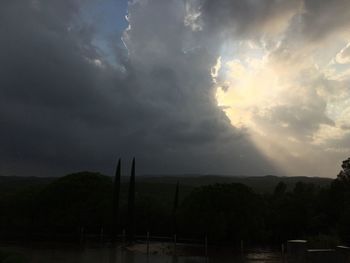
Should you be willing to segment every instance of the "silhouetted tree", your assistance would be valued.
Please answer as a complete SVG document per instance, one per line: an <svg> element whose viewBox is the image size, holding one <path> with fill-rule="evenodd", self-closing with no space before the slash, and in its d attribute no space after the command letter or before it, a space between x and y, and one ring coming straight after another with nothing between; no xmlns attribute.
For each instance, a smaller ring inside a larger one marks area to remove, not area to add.
<svg viewBox="0 0 350 263"><path fill-rule="evenodd" d="M97 227L105 224L106 215L110 213L110 207L108 201L111 197L112 189L112 183L111 178L97 173L85 172L81 172L61 177L50 184L38 195L38 202L37 223L41 223L42 227L46 227L60 229L76 229L80 227Z"/></svg>
<svg viewBox="0 0 350 263"><path fill-rule="evenodd" d="M279 182L276 187L275 186L274 192L273 194L275 198L277 198L282 196L286 193L287 185L285 183L281 182Z"/></svg>
<svg viewBox="0 0 350 263"><path fill-rule="evenodd" d="M206 233L210 242L230 241L234 241L238 243L241 239L248 240L255 240L260 237L262 226L262 212L264 208L263 204L259 196L254 193L251 189L244 185L240 184L216 184L198 188L185 198L181 212L182 227L184 227L186 232L199 237Z"/></svg>
<svg viewBox="0 0 350 263"><path fill-rule="evenodd" d="M132 163L131 174L129 186L128 208L128 223L127 221L128 227L128 240L129 242L133 242L134 238L134 219L135 199L135 158L133 158Z"/></svg>
<svg viewBox="0 0 350 263"><path fill-rule="evenodd" d="M337 179L343 182L344 183L349 184L350 182L350 158L344 160L341 165L342 169L339 174L338 173Z"/></svg>
<svg viewBox="0 0 350 263"><path fill-rule="evenodd" d="M345 241L350 242L350 224L349 226L350 218L350 157L342 162L341 170L337 176L336 180L332 181L330 195L332 204L332 208L331 210L337 224L337 228L339 236Z"/></svg>
<svg viewBox="0 0 350 263"><path fill-rule="evenodd" d="M119 157L118 163L116 169L114 181L113 196L113 206L112 225L112 241L116 241L115 240L117 236L118 229L118 225L119 219L118 221L119 212L118 214L119 206L119 199L120 189L121 169L121 160Z"/></svg>
<svg viewBox="0 0 350 263"><path fill-rule="evenodd" d="M192 185L181 185L181 195L179 185L169 184L167 180L154 182L140 181L137 186L137 199L135 188L135 158L132 163L129 187L120 181L120 197L117 193L121 167L121 161L117 163L114 184L111 177L89 172L82 172L62 177L56 180L52 179L44 184L29 188L23 186L17 190L11 190L10 185L0 182L0 240L7 236L17 236L46 238L72 238L76 240L78 228L84 226L84 231L91 237L99 235L101 225L110 225L113 232L118 226L125 225L130 243L134 238L134 234L150 231L154 234L162 236L168 235L172 231L181 237L202 238L204 233L208 233L208 240L213 243L229 242L238 244L241 239L251 243L255 242L260 244L264 241L277 244L291 238L310 238L321 235L339 240L350 241L350 187L347 183L348 173L348 159L343 164L342 171L329 188L327 187L321 189L315 185L299 182L289 191L284 183L280 183L270 193L258 194L242 184L216 184L196 188ZM49 235L55 232L63 235ZM29 231L33 224L36 229ZM111 215L114 219L111 225ZM288 182L288 189L292 185Z"/></svg>
<svg viewBox="0 0 350 263"><path fill-rule="evenodd" d="M173 214L172 212L173 220L173 233L176 234L177 232L177 211L178 207L179 191L179 181L177 181L175 193L174 199Z"/></svg>

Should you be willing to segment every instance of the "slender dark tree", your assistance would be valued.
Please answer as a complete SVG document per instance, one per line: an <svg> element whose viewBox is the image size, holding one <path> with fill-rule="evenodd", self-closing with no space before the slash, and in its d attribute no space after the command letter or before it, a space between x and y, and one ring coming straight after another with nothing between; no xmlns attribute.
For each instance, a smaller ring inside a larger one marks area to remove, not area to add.
<svg viewBox="0 0 350 263"><path fill-rule="evenodd" d="M113 196L113 205L112 224L112 240L113 242L116 240L118 231L118 226L119 220L118 222L119 210L119 200L120 190L121 170L121 160L119 157L118 163L116 169L114 181Z"/></svg>
<svg viewBox="0 0 350 263"><path fill-rule="evenodd" d="M132 163L131 174L129 186L128 208L128 228L127 226L128 232L128 240L129 242L133 242L134 240L134 219L135 199L135 158L133 158Z"/></svg>
<svg viewBox="0 0 350 263"><path fill-rule="evenodd" d="M177 210L178 206L179 190L179 181L177 181L175 193L174 199L173 214L173 234L176 234L177 232Z"/></svg>

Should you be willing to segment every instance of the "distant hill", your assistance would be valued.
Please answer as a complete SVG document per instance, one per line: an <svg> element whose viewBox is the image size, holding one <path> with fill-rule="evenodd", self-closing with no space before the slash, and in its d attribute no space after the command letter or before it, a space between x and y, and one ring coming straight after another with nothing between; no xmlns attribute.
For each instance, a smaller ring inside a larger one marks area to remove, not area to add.
<svg viewBox="0 0 350 263"><path fill-rule="evenodd" d="M0 195L3 194L11 193L22 190L23 189L29 187L37 187L44 186L58 178L50 177L30 177L8 176L0 176Z"/></svg>
<svg viewBox="0 0 350 263"><path fill-rule="evenodd" d="M178 181L183 185L191 186L196 187L200 186L213 184L218 183L241 183L250 187L256 192L261 193L268 193L273 191L276 185L280 182L284 182L287 186L287 190L292 190L297 182L312 183L321 187L326 187L331 183L333 179L329 178L313 177L280 177L271 175L263 176L256 176L252 177L246 176L230 176L208 175L195 175L161 176L150 176L140 176L138 179L139 182L149 183L168 184L174 184Z"/></svg>
<svg viewBox="0 0 350 263"><path fill-rule="evenodd" d="M187 193L195 187L219 183L241 183L246 185L258 193L271 193L275 187L280 182L284 182L287 186L287 190L292 190L295 184L299 181L306 183L312 183L319 186L324 187L329 185L333 179L329 178L311 177L281 177L269 175L267 176L256 176L252 177L242 176L230 176L208 175L176 175L166 176L142 175L137 177L138 189L142 191L142 192L148 189L152 191L172 191L174 187L173 186L178 180L184 189L185 187ZM20 190L27 187L39 187L44 186L58 178L46 177L28 177L6 176L0 176L0 195ZM122 177L122 183L125 184L128 182L128 177Z"/></svg>

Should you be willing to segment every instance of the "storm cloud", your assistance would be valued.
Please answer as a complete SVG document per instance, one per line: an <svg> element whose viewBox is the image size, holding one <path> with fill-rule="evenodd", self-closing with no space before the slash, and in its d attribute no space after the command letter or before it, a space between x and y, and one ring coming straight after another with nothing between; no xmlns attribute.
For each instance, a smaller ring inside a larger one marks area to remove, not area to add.
<svg viewBox="0 0 350 263"><path fill-rule="evenodd" d="M139 159L141 173L174 173L178 172L223 173L257 173L270 170L269 166L241 132L232 127L227 117L216 104L209 67L215 62L215 54L210 54L204 46L185 53L183 49L183 40L189 32L184 25L184 6L177 1L152 1L129 4L129 19L130 27L123 35L128 50L116 50L116 54L128 52L128 58L117 58L119 66L111 65L92 42L95 32L94 27L86 27L79 19L79 11L82 3L78 1L2 1L1 12L0 77L1 161L1 174L54 175L81 169L100 170L107 173L113 169L115 158L120 156L127 159L134 155ZM252 170L251 162L255 163Z"/></svg>
<svg viewBox="0 0 350 263"><path fill-rule="evenodd" d="M213 68L221 57L228 56L225 62L243 60L247 45L256 50L263 49L271 67L285 65L289 70L284 79L298 78L298 89L285 94L284 101L267 108L250 105L251 119L264 133L278 134L275 138L290 138L315 144L316 138L323 138L319 145L326 143L321 127L345 127L346 123L339 123L326 112L333 94L329 87L348 95L344 90L345 80L331 79L310 66L309 60L301 59L317 41L325 45L329 37L343 33L349 19L347 1L336 1L329 7L326 1L213 1L141 0L128 2L127 26L122 35L101 39L99 24L87 23L82 10L93 1L11 0L0 3L0 174L6 174L50 176L80 170L96 170L111 174L117 157L127 160L136 155L140 174L193 173L238 174L261 175L269 173L287 174L275 161L273 156L266 154L253 138L254 134L247 125L237 125L225 109L233 105L218 105L217 91L226 87L226 93L234 90L236 86L229 82L223 64L214 75ZM297 175L311 175L313 162L300 165L293 173ZM347 58L347 41L334 48L337 57ZM297 166L300 161L295 155L285 157L292 166ZM327 148L336 147L336 142L327 142ZM304 81L300 72L308 72ZM310 149L310 156L315 152L315 148ZM327 18L322 23L320 16ZM330 59L336 60L332 53Z"/></svg>

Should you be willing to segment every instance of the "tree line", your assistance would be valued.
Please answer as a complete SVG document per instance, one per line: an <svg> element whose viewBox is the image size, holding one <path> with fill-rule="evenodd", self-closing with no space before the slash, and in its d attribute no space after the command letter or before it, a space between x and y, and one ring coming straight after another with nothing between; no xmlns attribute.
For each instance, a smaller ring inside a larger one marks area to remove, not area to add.
<svg viewBox="0 0 350 263"><path fill-rule="evenodd" d="M135 240L135 235L144 235L148 232L157 236L177 236L185 238L202 239L207 236L210 243L221 244L238 244L241 240L254 244L279 244L289 239L307 239L322 246L329 246L341 243L350 243L350 158L343 162L341 171L329 186L321 187L311 183L298 182L290 191L283 182L278 183L272 193L256 193L250 188L240 183L215 184L197 187L188 191L188 187L180 182L174 185L164 184L138 184L134 159L131 166L130 181L126 184L121 182L121 160L118 161L114 178L97 173L83 172L66 175L46 185L33 185L12 193L0 196L0 236L4 239L44 239L77 240L83 231L88 235L97 236L102 233L107 240L118 240L123 232L130 242Z"/></svg>

